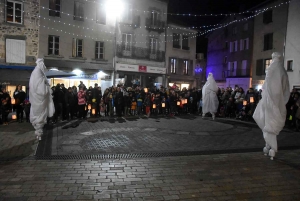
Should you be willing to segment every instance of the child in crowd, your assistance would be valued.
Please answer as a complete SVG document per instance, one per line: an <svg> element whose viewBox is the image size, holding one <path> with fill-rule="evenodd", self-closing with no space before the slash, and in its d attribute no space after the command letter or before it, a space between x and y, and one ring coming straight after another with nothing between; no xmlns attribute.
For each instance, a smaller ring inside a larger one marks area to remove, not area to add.
<svg viewBox="0 0 300 201"><path fill-rule="evenodd" d="M141 115L142 113L143 101L141 97L140 96L137 100L137 111L138 115Z"/></svg>
<svg viewBox="0 0 300 201"><path fill-rule="evenodd" d="M133 96L131 103L131 113L132 115L136 115L136 111L137 103L134 97Z"/></svg>
<svg viewBox="0 0 300 201"><path fill-rule="evenodd" d="M106 106L103 99L101 99L101 101L99 105L100 109L100 116L102 116L100 117L105 116L106 112Z"/></svg>
<svg viewBox="0 0 300 201"><path fill-rule="evenodd" d="M31 104L29 100L27 99L25 99L24 104L24 109L26 117L26 122L30 122L30 119L29 121L30 117L30 110Z"/></svg>

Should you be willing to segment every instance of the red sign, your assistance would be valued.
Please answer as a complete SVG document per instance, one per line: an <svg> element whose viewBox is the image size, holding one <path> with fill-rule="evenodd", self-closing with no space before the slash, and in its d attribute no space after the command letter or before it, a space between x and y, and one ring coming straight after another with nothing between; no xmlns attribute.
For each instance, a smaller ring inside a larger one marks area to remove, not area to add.
<svg viewBox="0 0 300 201"><path fill-rule="evenodd" d="M139 66L139 72L147 72L147 66Z"/></svg>

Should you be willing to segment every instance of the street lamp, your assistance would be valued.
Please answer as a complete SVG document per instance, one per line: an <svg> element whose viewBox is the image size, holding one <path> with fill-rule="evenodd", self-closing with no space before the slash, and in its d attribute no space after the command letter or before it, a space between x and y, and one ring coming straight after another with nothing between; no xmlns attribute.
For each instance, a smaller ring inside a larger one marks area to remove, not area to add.
<svg viewBox="0 0 300 201"><path fill-rule="evenodd" d="M114 20L115 26L114 40L113 57L113 86L115 85L116 67L116 55L117 37L117 22L118 18L122 15L124 7L122 0L107 0L105 6L107 17L113 20Z"/></svg>

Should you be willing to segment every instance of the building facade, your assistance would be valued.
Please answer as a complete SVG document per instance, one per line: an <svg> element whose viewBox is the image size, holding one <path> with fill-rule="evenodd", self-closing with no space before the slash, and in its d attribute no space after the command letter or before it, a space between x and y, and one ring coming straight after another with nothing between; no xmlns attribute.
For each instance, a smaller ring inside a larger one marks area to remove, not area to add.
<svg viewBox="0 0 300 201"><path fill-rule="evenodd" d="M81 81L88 87L98 83L101 87L106 88L112 85L111 76L113 69L113 61L114 35L115 25L114 20L108 17L105 5L105 1L100 1L66 0L40 0L40 13L41 17L40 21L39 44L39 57L43 58L48 69L54 68L55 69L75 73L77 76L65 78L56 78L50 82L53 86L59 83L63 83L66 87L79 85Z"/></svg>
<svg viewBox="0 0 300 201"><path fill-rule="evenodd" d="M299 89L300 87L300 37L299 39L300 28L299 24L300 14L299 9L300 11L300 1L290 1L288 12L289 10L288 17L287 28L287 32L285 42L285 51L284 64L288 74L289 78L290 87L291 89L295 87L295 88Z"/></svg>
<svg viewBox="0 0 300 201"><path fill-rule="evenodd" d="M217 83L220 88L230 87L234 87L237 85L242 88L247 89L251 86L251 64L252 54L253 24L253 19L243 20L242 19L249 17L245 15L234 15L224 19L221 23L226 27L217 29L211 33L207 36L208 40L207 62L207 66L206 73L213 73L215 79Z"/></svg>
<svg viewBox="0 0 300 201"><path fill-rule="evenodd" d="M35 62L38 54L39 26L39 0L26 1L10 0L1 1L0 8L1 12L0 19L0 84L8 90L12 94L18 84L23 86L24 92L28 86L28 84L30 75L35 66Z"/></svg>
<svg viewBox="0 0 300 201"><path fill-rule="evenodd" d="M254 18L254 31L253 46L252 69L252 87L257 89L261 88L264 82L265 78L265 72L271 62L272 57L271 56L273 52L279 52L284 54L285 50L285 40L287 32L287 27L288 9L289 5L283 0L277 0L273 1L267 1L256 8L265 11Z"/></svg>
<svg viewBox="0 0 300 201"><path fill-rule="evenodd" d="M171 35L172 39L171 40L167 40L166 45L166 63L167 69L166 74L167 72L166 86L173 86L174 83L181 89L185 87L188 89L195 87L197 83L195 78L196 52L196 36L198 32L194 30L188 29L184 27L173 24L168 24L167 35L169 38Z"/></svg>
<svg viewBox="0 0 300 201"><path fill-rule="evenodd" d="M150 87L164 85L166 69L165 65L165 54L166 50L165 43L166 37L165 35L166 31L167 15L163 13L167 13L167 1L157 0L128 0L126 3L125 9L122 16L117 24L117 32L116 36L117 40L116 47L115 80L115 84L123 84L126 86L139 85L143 87ZM128 9L130 8L135 8L132 10Z"/></svg>
<svg viewBox="0 0 300 201"><path fill-rule="evenodd" d="M195 70L196 86L197 88L201 88L203 87L205 83L207 78L206 77L206 70L207 62L205 56L204 58L204 53L197 53L196 60Z"/></svg>

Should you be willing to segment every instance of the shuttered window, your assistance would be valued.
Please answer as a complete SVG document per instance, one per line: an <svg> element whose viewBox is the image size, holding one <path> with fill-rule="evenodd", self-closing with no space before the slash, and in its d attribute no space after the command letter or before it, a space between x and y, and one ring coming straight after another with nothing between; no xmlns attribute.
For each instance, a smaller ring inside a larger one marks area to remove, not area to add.
<svg viewBox="0 0 300 201"><path fill-rule="evenodd" d="M26 62L26 41L24 40L6 39L6 63L14 63L25 64Z"/></svg>
<svg viewBox="0 0 300 201"><path fill-rule="evenodd" d="M72 49L72 57L83 57L83 40L81 39L73 38Z"/></svg>
<svg viewBox="0 0 300 201"><path fill-rule="evenodd" d="M84 4L80 2L76 2L75 0L74 5L74 20L83 21L84 21Z"/></svg>
<svg viewBox="0 0 300 201"><path fill-rule="evenodd" d="M257 59L256 66L256 75L259 76L266 74L264 72L264 70L263 59L259 59L258 61Z"/></svg>

